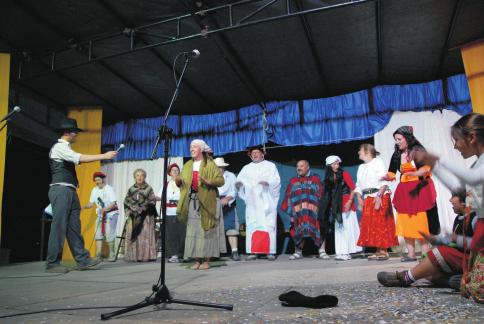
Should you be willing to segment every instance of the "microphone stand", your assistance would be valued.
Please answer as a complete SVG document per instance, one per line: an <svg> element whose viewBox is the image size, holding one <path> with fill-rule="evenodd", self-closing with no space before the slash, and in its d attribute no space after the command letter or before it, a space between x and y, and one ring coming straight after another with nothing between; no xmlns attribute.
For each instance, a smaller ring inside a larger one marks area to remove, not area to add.
<svg viewBox="0 0 484 324"><path fill-rule="evenodd" d="M173 303L216 308L220 308L228 310L233 310L233 305L207 303L175 299L171 298L169 291L165 283L165 251L166 209L166 195L167 181L164 180L162 200L162 211L163 219L160 230L161 232L161 246L162 250L161 267L159 282L151 287L155 297L147 296L144 301L117 311L101 315L102 321L107 320L115 316L129 312L152 305L165 304L169 304ZM165 176L167 174L168 164L168 152L173 130L166 125L167 119L172 106L177 97L179 86L183 77L185 70L189 63L190 57L186 56L185 64L169 107L166 112L164 121L161 127L159 128L157 137L155 141L155 145L150 156L150 160L153 160L156 154L158 146L162 138L164 142L164 164L163 168Z"/></svg>
<svg viewBox="0 0 484 324"><path fill-rule="evenodd" d="M8 118L5 123L1 128L0 131L2 131L7 125L10 121L10 118Z"/></svg>

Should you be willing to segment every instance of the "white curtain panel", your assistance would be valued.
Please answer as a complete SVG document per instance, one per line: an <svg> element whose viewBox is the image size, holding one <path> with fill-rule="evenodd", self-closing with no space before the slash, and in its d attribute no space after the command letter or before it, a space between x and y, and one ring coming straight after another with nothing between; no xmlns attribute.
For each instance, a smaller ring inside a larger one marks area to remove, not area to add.
<svg viewBox="0 0 484 324"><path fill-rule="evenodd" d="M395 112L390 121L381 131L376 134L374 138L375 146L387 168L394 150L395 142L393 136L393 132L400 127L405 125L413 127L414 135L429 152L440 156L444 156L465 168L469 168L476 159L475 157L464 160L460 153L453 148L453 143L450 132L450 127L462 116L455 112L445 109L441 113L440 111L412 112ZM441 228L441 235L451 233L455 214L449 201L451 194L449 190L441 183L437 177L432 176L436 188L437 196L437 203ZM403 237L399 237L400 246L395 247L394 251L399 252L407 252L406 246ZM399 173L397 173L397 181L391 183L390 187L393 193L399 181ZM415 249L420 249L418 242ZM396 219L396 212L394 209L394 215Z"/></svg>
<svg viewBox="0 0 484 324"><path fill-rule="evenodd" d="M126 218L125 215L123 202L129 189L135 182L133 172L137 169L144 169L147 174L146 181L153 189L156 196L162 187L164 181L168 181L171 177L164 174L163 169L164 158L159 158L152 161L148 160L132 160L108 163L101 166L101 170L107 177L106 182L115 189L119 211L116 234L121 237L124 227ZM183 157L171 157L168 161L168 165L176 162L180 167L180 171L183 166ZM119 239L116 239L116 250L119 242ZM159 203L157 203L157 210L159 210ZM121 249L120 254L124 253Z"/></svg>

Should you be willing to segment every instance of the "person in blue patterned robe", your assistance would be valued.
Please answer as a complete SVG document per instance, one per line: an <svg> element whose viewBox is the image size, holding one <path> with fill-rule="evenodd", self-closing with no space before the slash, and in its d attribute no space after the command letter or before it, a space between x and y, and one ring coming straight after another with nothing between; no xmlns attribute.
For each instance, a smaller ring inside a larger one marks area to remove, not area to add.
<svg viewBox="0 0 484 324"><path fill-rule="evenodd" d="M319 254L321 259L329 259L325 251L324 244L327 229L323 229L322 236L318 219L318 214L319 200L322 196L323 190L322 182L319 176L311 171L308 161L302 160L297 163L297 170L298 176L292 178L286 190L285 197L281 207L291 218L291 222L293 226L291 226L290 233L296 245L296 250L294 254L290 256L290 260L302 259L302 249L304 244L305 238L311 238L318 247L320 247Z"/></svg>

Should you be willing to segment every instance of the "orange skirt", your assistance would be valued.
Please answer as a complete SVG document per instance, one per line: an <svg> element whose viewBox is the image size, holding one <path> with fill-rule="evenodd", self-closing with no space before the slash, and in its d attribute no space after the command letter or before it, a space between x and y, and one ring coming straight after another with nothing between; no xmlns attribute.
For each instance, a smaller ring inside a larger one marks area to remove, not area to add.
<svg viewBox="0 0 484 324"><path fill-rule="evenodd" d="M407 238L424 239L418 232L420 231L429 234L429 229L428 225L427 212L426 211L422 212L418 212L417 214L405 214L397 212L396 229L396 235Z"/></svg>
<svg viewBox="0 0 484 324"><path fill-rule="evenodd" d="M361 222L360 235L357 246L368 247L387 248L398 245L398 239L395 233L395 224L391 202L390 194L385 194L382 199L382 204L378 210L375 209L374 204L374 197L367 197L364 201L363 211L361 217Z"/></svg>

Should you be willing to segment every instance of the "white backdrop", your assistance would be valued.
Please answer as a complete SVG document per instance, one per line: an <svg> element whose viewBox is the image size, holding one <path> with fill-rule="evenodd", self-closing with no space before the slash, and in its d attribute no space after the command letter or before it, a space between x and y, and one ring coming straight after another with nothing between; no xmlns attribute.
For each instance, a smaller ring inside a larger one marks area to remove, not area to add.
<svg viewBox="0 0 484 324"><path fill-rule="evenodd" d="M444 109L441 113L440 111L430 112L395 112L392 117L388 125L374 136L375 147L381 154L380 156L385 163L387 169L394 150L395 142L393 136L393 132L398 128L405 125L413 127L414 135L429 152L440 156L444 156L468 169L475 160L475 157L465 160L458 151L453 148L453 142L450 133L450 127L462 116L455 112ZM441 183L437 177L432 176L437 192L437 203L441 228L441 235L451 233L455 214L449 201L451 195L449 190ZM403 237L399 237L400 246L396 250L396 252L406 252L406 248ZM397 181L391 183L390 187L394 193L396 187L399 182L399 173L397 173ZM396 218L396 212L394 209L394 214Z"/></svg>
<svg viewBox="0 0 484 324"><path fill-rule="evenodd" d="M117 201L119 212L116 234L120 237L124 228L125 220L124 207L123 202L130 187L135 183L133 173L136 169L140 168L146 171L147 174L146 181L153 189L156 196L161 188L164 181L168 181L170 177L165 175L163 172L163 168L164 158L159 158L152 161L146 160L133 160L108 163L101 166L101 170L107 177L107 184L111 185L116 190ZM172 157L168 160L169 164L176 163L180 166L180 170L183 166L183 157ZM116 239L116 249L119 242L119 239ZM159 210L159 204L157 204L157 210Z"/></svg>

